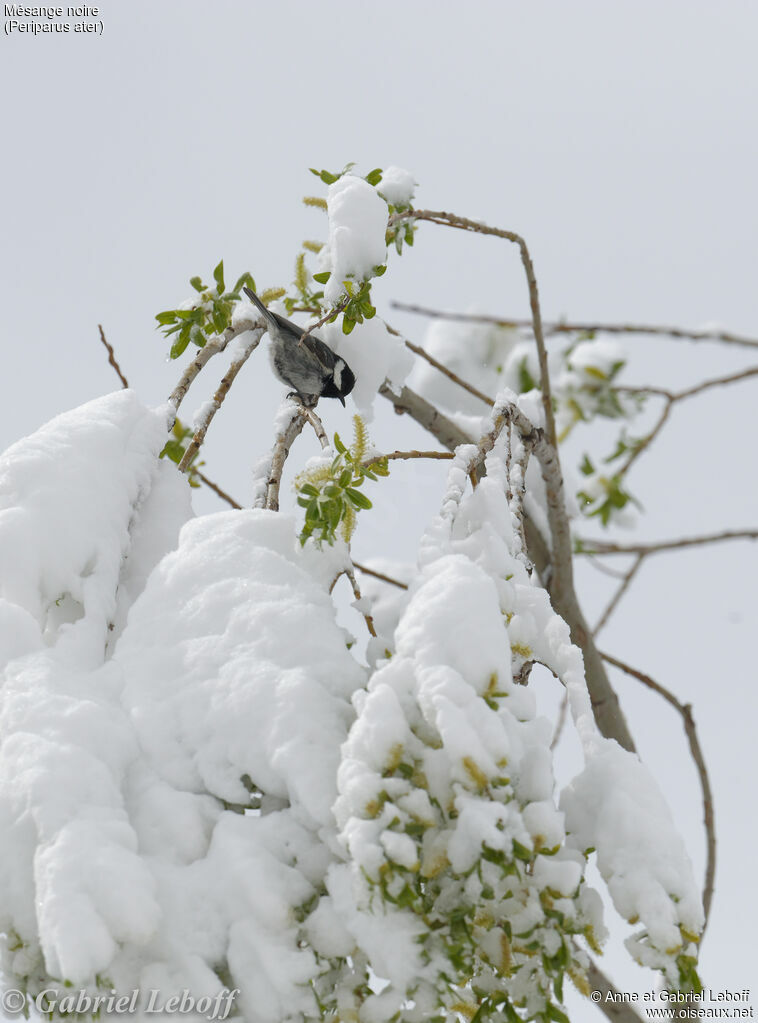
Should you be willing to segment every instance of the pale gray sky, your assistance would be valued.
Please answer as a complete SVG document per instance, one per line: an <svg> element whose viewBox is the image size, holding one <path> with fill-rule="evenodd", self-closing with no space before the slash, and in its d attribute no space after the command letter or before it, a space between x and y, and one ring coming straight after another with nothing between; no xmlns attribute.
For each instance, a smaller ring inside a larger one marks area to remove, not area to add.
<svg viewBox="0 0 758 1023"><path fill-rule="evenodd" d="M329 0L264 4L231 0L104 0L102 36L3 37L1 58L4 152L0 173L3 219L0 277L5 295L0 441L3 448L54 415L117 386L96 334L101 321L132 383L147 403L161 402L178 376L152 317L184 299L193 273L206 276L222 256L231 279L248 268L262 287L288 284L301 239L323 236L322 219L299 200L321 188L307 167L403 165L416 175L418 201L522 232L536 263L545 316L696 325L711 321L756 336L758 134L756 130L758 6L747 0L637 0L516 3L510 0L356 3ZM756 554L752 546L739 544L650 562L601 644L656 676L693 705L713 777L720 842L716 900L701 960L710 988L742 988L754 982L755 878ZM633 481L646 509L638 533L655 538L755 524L758 508L753 444L755 385L744 384L683 406ZM377 298L524 316L528 304L516 254L503 245L428 226L376 288ZM250 464L269 446L269 419L282 393L262 357L247 366L207 444L208 472L247 502ZM659 773L700 873L703 861L699 798L678 720L661 702L622 679L619 684L642 755ZM750 365L749 351L634 339L628 381L676 386ZM441 477L436 467L422 470L407 537L368 527L358 551L382 542L388 556L410 557L415 534L438 500ZM653 988L653 977L627 967L611 952L606 963L620 987ZM394 416L382 411L371 430L378 446L392 448L402 435ZM590 618L601 608L608 584L582 571ZM393 312L391 319L420 341L424 322ZM349 432L341 409L329 411L328 427ZM216 508L215 499L201 495L198 510Z"/></svg>

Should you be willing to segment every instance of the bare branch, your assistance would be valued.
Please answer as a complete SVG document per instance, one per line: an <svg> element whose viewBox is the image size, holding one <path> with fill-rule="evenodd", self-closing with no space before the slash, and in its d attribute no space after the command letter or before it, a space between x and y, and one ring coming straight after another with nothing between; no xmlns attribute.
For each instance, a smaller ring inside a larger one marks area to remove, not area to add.
<svg viewBox="0 0 758 1023"><path fill-rule="evenodd" d="M241 510L242 506L198 469L194 469L194 473L203 483L206 486L212 490L221 498L229 504L233 509Z"/></svg>
<svg viewBox="0 0 758 1023"><path fill-rule="evenodd" d="M369 468L373 465L386 460L434 459L451 459L455 457L453 453L448 451L420 451L416 450L402 451L396 451L384 454L372 456L361 463L363 467Z"/></svg>
<svg viewBox="0 0 758 1023"><path fill-rule="evenodd" d="M439 441L445 447L452 450L460 444L473 442L471 437L467 434L452 420L443 414L434 406L409 388L403 387L399 394L395 393L386 381L379 389L380 395L390 401L398 414L408 414Z"/></svg>
<svg viewBox="0 0 758 1023"><path fill-rule="evenodd" d="M363 565L353 560L353 567L362 573L373 577L379 580L404 590L408 590L408 584L402 582L394 578Z"/></svg>
<svg viewBox="0 0 758 1023"><path fill-rule="evenodd" d="M634 544L619 544L601 540L589 539L582 539L580 549L578 553L592 555L621 555L636 554L645 556L666 551L733 540L753 540L758 539L758 530L754 529L747 530L727 530L717 533L673 540Z"/></svg>
<svg viewBox="0 0 758 1023"><path fill-rule="evenodd" d="M660 695L676 709L682 717L692 756L699 776L702 792L704 824L706 834L707 858L702 899L705 917L704 931L708 920L714 887L716 863L716 840L713 798L710 782L702 750L698 738L691 705L682 703L671 691L654 680L648 675L606 653L601 652L600 656L606 661L639 681Z"/></svg>
<svg viewBox="0 0 758 1023"><path fill-rule="evenodd" d="M98 324L100 338L108 353L109 359L109 363L114 369L122 383L122 387L126 390L129 386L128 381L122 371L115 357L114 350L107 340L102 325Z"/></svg>
<svg viewBox="0 0 758 1023"><path fill-rule="evenodd" d="M552 400L536 278L530 254L524 238L514 232L492 227L476 221L443 211L435 211L411 209L407 211L395 213L389 219L390 226L402 220L422 220L471 232L498 237L516 244L519 248L527 280L532 318L531 324L538 352L541 377L541 395L548 440L557 450L557 438L552 405Z"/></svg>
<svg viewBox="0 0 758 1023"><path fill-rule="evenodd" d="M196 427L195 433L182 458L178 467L180 471L185 472L189 469L192 460L203 443L207 430L229 391L236 376L249 357L258 345L263 332L259 329L250 332L250 336L242 346L223 378L210 403L208 403Z"/></svg>
<svg viewBox="0 0 758 1023"><path fill-rule="evenodd" d="M546 335L566 333L596 333L663 336L682 340L719 342L750 348L758 347L758 340L728 332L717 330L688 330L684 328L655 325L638 325L564 321L545 323L544 330ZM392 308L433 318L489 324L506 328L531 328L531 321L524 319L441 311L417 305L398 302L391 302Z"/></svg>
<svg viewBox="0 0 758 1023"><path fill-rule="evenodd" d="M228 328L223 334L213 338L205 344L193 361L186 367L179 382L167 400L176 413L192 383L200 371L212 357L225 349L229 342L239 335L249 330L259 330L259 339L263 332L260 328L257 319L253 317L249 319L241 319L233 326Z"/></svg>
<svg viewBox="0 0 758 1023"><path fill-rule="evenodd" d="M595 638L607 622L621 600L639 569L644 559L645 554L638 554L631 566L624 574L620 584L610 601L601 615L594 629Z"/></svg>
<svg viewBox="0 0 758 1023"><path fill-rule="evenodd" d="M292 444L304 427L307 420L305 406L286 399L290 406L287 412L287 416L276 438L271 457L270 467L266 490L265 503L266 508L275 511L279 511L279 494L283 469Z"/></svg>
<svg viewBox="0 0 758 1023"><path fill-rule="evenodd" d="M594 1004L607 1018L615 1023L642 1023L641 1018L634 1010L631 1004L623 1001L623 995L607 978L592 959L589 959L588 980L591 990L601 992L601 998Z"/></svg>

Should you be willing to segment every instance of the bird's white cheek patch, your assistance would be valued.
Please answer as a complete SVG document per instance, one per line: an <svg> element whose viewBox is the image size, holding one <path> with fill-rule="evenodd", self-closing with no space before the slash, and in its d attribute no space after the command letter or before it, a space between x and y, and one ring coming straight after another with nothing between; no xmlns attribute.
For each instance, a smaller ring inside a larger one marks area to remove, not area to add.
<svg viewBox="0 0 758 1023"><path fill-rule="evenodd" d="M342 381L342 371L345 365L344 361L338 358L334 365L333 376L334 383L338 391L341 387Z"/></svg>

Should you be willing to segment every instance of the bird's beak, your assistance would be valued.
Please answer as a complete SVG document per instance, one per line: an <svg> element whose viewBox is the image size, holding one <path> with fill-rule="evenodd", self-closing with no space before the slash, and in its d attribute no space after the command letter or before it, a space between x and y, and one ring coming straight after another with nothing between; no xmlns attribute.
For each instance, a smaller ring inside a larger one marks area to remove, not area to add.
<svg viewBox="0 0 758 1023"><path fill-rule="evenodd" d="M345 401L344 397L340 396L338 396L343 406L344 408L345 406Z"/></svg>

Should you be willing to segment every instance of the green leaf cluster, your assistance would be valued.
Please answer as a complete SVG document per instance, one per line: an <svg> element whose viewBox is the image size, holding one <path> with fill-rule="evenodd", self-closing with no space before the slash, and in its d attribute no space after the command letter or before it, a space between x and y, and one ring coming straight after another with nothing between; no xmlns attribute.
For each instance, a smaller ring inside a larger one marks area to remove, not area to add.
<svg viewBox="0 0 758 1023"><path fill-rule="evenodd" d="M386 264L379 264L373 268L370 274L363 281L345 280L342 285L347 301L342 311L342 329L345 334L351 333L355 325L373 317L377 312L371 301L371 280L384 274L387 268ZM305 252L297 257L295 285L298 297L284 300L289 312L296 306L304 306L322 315L327 311L323 307L323 291L311 290L305 275ZM403 243L413 245L415 227L411 220L404 220L387 228L386 245L394 244L398 253L402 252ZM311 172L327 185L331 185L351 170L356 165L351 161L339 172L310 168ZM363 178L381 194L382 168L374 168ZM323 286L329 281L331 274L327 271L313 274L313 281ZM306 204L326 209L326 201L315 197L305 197ZM388 214L410 210L408 205L393 205L388 202ZM318 251L318 243L308 242L303 244L303 248L311 252ZM333 322L340 313L335 312L328 322Z"/></svg>
<svg viewBox="0 0 758 1023"><path fill-rule="evenodd" d="M169 439L164 446L159 457L166 457L176 464L180 463L193 436L193 430L177 419L174 424ZM193 457L187 471L188 482L191 487L196 488L202 486L196 474L205 461L197 461L199 451Z"/></svg>
<svg viewBox="0 0 758 1023"><path fill-rule="evenodd" d="M164 311L156 315L159 327L168 338L175 335L170 352L170 359L180 357L191 342L201 349L212 337L222 334L231 324L233 306L239 301L242 287L247 284L255 291L255 282L248 272L243 273L229 292L225 290L223 259L213 270L214 286L206 286L199 276L191 277L190 284L199 295L196 302L189 307Z"/></svg>
<svg viewBox="0 0 758 1023"><path fill-rule="evenodd" d="M418 863L410 868L387 855L376 879L365 878L384 904L411 911L425 926L418 939L425 962L448 961L436 984L439 1009L482 1021L569 1023L563 1009L565 976L569 976L582 993L589 993L582 962L576 956L574 940L581 935L598 951L596 938L582 908L582 881L571 895L536 887L532 880L537 856L563 856L561 846L549 849L536 840L529 845L512 838L497 849L483 841L477 861L468 869L457 872L447 859L444 842L456 827L457 812L454 803L446 807L431 795L422 757L398 745L382 774L384 787L366 807L366 816L385 820L387 829L411 837L418 847ZM464 764L474 798L511 805L515 822L526 804L518 797L508 776L487 777L477 766ZM430 814L414 818L403 798L413 788L423 788L429 797ZM526 915L534 922L526 927L514 924ZM502 821L498 829L508 831ZM522 993L531 991L528 1001Z"/></svg>
<svg viewBox="0 0 758 1023"><path fill-rule="evenodd" d="M376 310L371 301L371 287L370 278L358 284L350 279L342 281L347 300L342 310L342 329L344 334L350 334L357 323L361 323L366 319L372 319L376 314ZM312 275L315 281L322 284L326 284L331 276L330 272L325 272ZM382 276L386 271L386 265L378 265L373 268L371 276L375 277ZM339 313L335 312L330 321L335 319Z"/></svg>
<svg viewBox="0 0 758 1023"><path fill-rule="evenodd" d="M310 172L327 185L331 185L350 171L355 166L355 162L348 162L341 171L335 173L327 170L320 170L313 168L309 168ZM375 186L381 182L382 178L382 172L381 168L375 168L363 177L370 185Z"/></svg>
<svg viewBox="0 0 758 1023"><path fill-rule="evenodd" d="M594 495L586 490L580 489L577 493L584 514L589 518L597 517L604 527L608 526L615 514L631 502L640 507L639 501L624 487L622 474L604 475L596 474L595 465L586 453L580 466L580 470L584 476L595 476L595 484L599 483L602 491L600 496Z"/></svg>
<svg viewBox="0 0 758 1023"><path fill-rule="evenodd" d="M368 445L366 429L361 417L356 415L354 419L354 440L350 449L346 448L338 434L334 434L334 447L337 453L330 462L300 474L295 481L298 504L305 509L305 520L300 535L301 546L313 536L319 544L325 541L332 546L340 530L343 540L348 542L355 528L357 511L371 509L372 503L361 489L366 479L373 480L389 474L386 458L367 467L363 463Z"/></svg>

